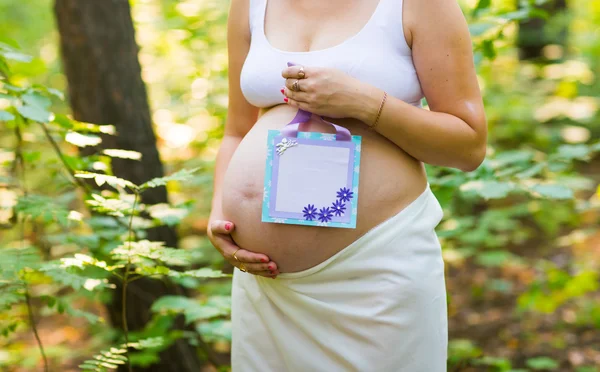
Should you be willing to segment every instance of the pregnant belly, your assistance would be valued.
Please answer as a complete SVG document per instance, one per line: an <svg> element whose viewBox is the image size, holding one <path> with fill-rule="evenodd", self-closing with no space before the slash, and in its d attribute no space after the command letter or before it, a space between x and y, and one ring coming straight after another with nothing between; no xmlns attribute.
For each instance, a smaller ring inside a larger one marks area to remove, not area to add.
<svg viewBox="0 0 600 372"><path fill-rule="evenodd" d="M363 136L359 189L357 229L346 229L277 224L261 222L267 134L269 129L280 129L295 115L296 110L286 105L280 105L271 109L260 118L239 145L228 166L222 185L222 203L224 218L234 223L236 227L232 235L238 246L245 249L266 254L277 263L281 272L294 272L307 269L324 261L357 239L373 227L400 211L424 190L427 181L422 163L413 158L385 138L370 130L363 124L352 119L330 120L346 127L354 134ZM306 129L310 131L331 132L330 128L319 123L311 123Z"/></svg>

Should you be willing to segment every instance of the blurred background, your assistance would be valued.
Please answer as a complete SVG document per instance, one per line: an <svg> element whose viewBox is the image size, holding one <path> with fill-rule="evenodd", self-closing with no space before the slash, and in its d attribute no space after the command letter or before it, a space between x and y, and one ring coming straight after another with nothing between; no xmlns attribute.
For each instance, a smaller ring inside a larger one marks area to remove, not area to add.
<svg viewBox="0 0 600 372"><path fill-rule="evenodd" d="M83 370L194 371L228 371L231 331L229 319L231 269L205 238L212 189L212 168L223 130L227 107L226 19L230 2L213 0L0 0L0 371L72 371ZM450 332L449 371L600 371L600 111L600 2L593 0L460 0L472 34L479 81L484 96L489 128L488 157L475 172L427 166L431 187L444 208L445 217L437 229L446 262Z"/></svg>

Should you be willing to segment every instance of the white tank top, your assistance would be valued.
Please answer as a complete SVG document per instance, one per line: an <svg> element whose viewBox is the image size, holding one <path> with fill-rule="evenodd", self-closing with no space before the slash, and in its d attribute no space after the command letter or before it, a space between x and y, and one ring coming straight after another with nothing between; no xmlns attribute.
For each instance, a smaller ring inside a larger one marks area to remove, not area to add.
<svg viewBox="0 0 600 372"><path fill-rule="evenodd" d="M412 59L412 54L404 36L402 17L403 0L380 0L373 14L360 31L337 45L323 49L305 52L284 51L276 48L270 44L265 35L264 24L267 0L250 0L249 23L251 35L250 49L241 70L240 85L242 92L247 101L257 107L268 107L284 102L280 90L284 86L285 80L281 75L282 70L287 67L287 61L306 66L316 66L338 68L349 75L385 91L390 95L416 106L420 106L423 95Z"/></svg>

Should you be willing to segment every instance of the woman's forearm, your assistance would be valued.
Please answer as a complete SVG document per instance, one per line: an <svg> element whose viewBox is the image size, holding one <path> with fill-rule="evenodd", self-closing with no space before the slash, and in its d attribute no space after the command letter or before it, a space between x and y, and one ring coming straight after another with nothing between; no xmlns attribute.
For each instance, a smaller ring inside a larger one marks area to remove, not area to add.
<svg viewBox="0 0 600 372"><path fill-rule="evenodd" d="M464 119L451 114L431 111L414 106L394 97L388 95L375 130L387 138L415 158L428 164L451 167L467 171L471 171L477 168L484 159L486 150L486 136L481 127L468 125L470 121L479 120L485 121L483 112L478 112L477 106L464 101L462 110ZM359 90L361 95L357 101L354 117L372 126L380 106L384 91L371 86L365 85Z"/></svg>
<svg viewBox="0 0 600 372"><path fill-rule="evenodd" d="M235 151L239 145L243 137L232 135L225 135L222 141L216 157L215 166L213 188L213 192L212 207L209 220L222 217L222 182L229 163Z"/></svg>

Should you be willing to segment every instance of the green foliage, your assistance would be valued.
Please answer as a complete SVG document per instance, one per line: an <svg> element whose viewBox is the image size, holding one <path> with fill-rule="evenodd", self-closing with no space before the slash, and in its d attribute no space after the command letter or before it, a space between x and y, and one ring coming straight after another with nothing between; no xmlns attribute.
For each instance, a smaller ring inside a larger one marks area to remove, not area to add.
<svg viewBox="0 0 600 372"><path fill-rule="evenodd" d="M200 255L189 250L165 247L163 243L140 238L146 228L178 224L188 212L191 203L185 202L176 207L166 203L149 206L138 202L141 193L149 189L189 180L199 168L181 170L139 185L112 175L110 158L139 159L140 153L118 149L105 149L100 154L81 157L66 155L60 147L68 143L79 147L96 146L103 142L100 134L115 135L114 126L83 123L51 111L52 99L63 99L61 92L40 85L20 86L10 83L11 73L8 68L3 68L5 80L0 82L3 98L8 98L8 106L1 111L0 119L9 122L7 128L14 130L18 140L13 171L8 178L23 190L17 197L12 209L21 232L20 240L26 242L25 233L29 227L43 226L48 232L59 229L67 233L63 241L77 244L77 249L70 248L59 253L51 251L41 243L29 245L15 243L2 249L3 259L0 263L0 309L13 313L20 303L31 313L34 309L24 302L26 294L36 292L48 311L84 319L93 325L104 321L100 316L75 306L73 300L55 293L69 289L80 296L103 295L117 287L109 280L119 280L125 284L145 277L158 279L191 280L197 281L230 276L216 269L191 267ZM156 353L170 344L178 336L174 335L167 338L158 337L142 339L128 346L140 352L130 357L124 345L101 352L79 366L84 370L103 371L116 369L120 364L131 363L143 364L156 359ZM47 161L56 171L53 176L60 178L67 174L75 181L64 186L70 188L68 192L62 191L58 197L44 188L34 191L26 190L27 185L23 183L32 168L43 169L45 158L40 151L30 151L22 141L23 133L33 133L37 123L54 154L55 160ZM159 317L184 311L187 322L200 324L217 320L230 313L230 304L220 296L207 297L202 303L189 299L189 308L176 307L174 301L186 299L163 297L152 306ZM30 60L12 48L0 43L0 63L5 67L5 59ZM71 207L74 186L84 195L85 204L97 214L89 217L84 209ZM1 334L9 338L23 322L17 320L0 323ZM99 187L108 185L116 191L97 192L78 180L92 179ZM79 233L87 230L92 234L84 235ZM178 266L178 271L168 266Z"/></svg>
<svg viewBox="0 0 600 372"><path fill-rule="evenodd" d="M531 368L534 370L556 370L559 368L559 364L553 359L548 357L539 357L535 358L527 359L526 363L527 367Z"/></svg>
<svg viewBox="0 0 600 372"><path fill-rule="evenodd" d="M93 155L75 154L73 146L90 149L102 145L102 138L117 134L114 126L80 122L66 115L64 78L60 73L48 0L28 0L27 4L0 15L0 147L0 163L7 171L0 171L0 217L5 210L11 218L1 222L0 253L0 333L10 343L29 330L25 292L42 306L36 317L59 315L87 320L104 337L89 344L101 352L81 365L82 369L103 371L129 361L135 365L147 365L159 359L157 353L181 336L192 342L231 343L229 281L220 268L219 254L208 254L206 238L199 239L187 224L182 230L193 243L182 243L183 249L175 249L147 239L146 229L183 224L189 213L200 215L208 212L212 181L211 168L227 109L227 92L225 40L226 2L161 1L134 2L134 16L147 20L137 22L141 58L159 138L170 175L139 184L115 176L111 170L112 158L140 160L139 152L107 148ZM446 257L450 268L464 263L468 269L485 269L487 280L459 289L482 301L484 289L518 298L514 309L507 304L505 317L545 316L576 306L578 327L600 327L600 308L594 300L598 290L598 271L593 259L587 260L564 254L574 237L598 232L596 220L585 230L582 214L598 210L589 199L590 191L600 195L597 179L584 176L582 170L598 160L600 127L598 108L600 46L594 40L600 7L587 0L568 4L576 14L570 45L554 57L545 49L545 63L515 61L515 23L533 18L558 19L538 8L547 1L522 1L519 8L512 2L478 0L465 7L475 51L475 60L486 106L490 133L488 158L477 170L469 173L438 167L428 167L429 180L446 213L438 231ZM81 306L80 299L97 304L106 302L117 281L133 281L143 278L172 281L201 292L198 298L166 296L152 304L153 317L145 330L130 333L129 357L120 331L104 325L104 318ZM560 370L559 356L522 350L526 362L518 364L478 340L456 339L450 341L449 366L491 371ZM164 185L172 191L177 204L145 205L138 197L147 190ZM0 352L0 368L36 366L37 354L26 358L18 351L6 361ZM169 142L171 128L197 130L183 149ZM183 315L187 323L194 323L196 332L177 333L169 330L177 315ZM43 60L25 55L9 37L43 55ZM521 282L498 273L517 271L527 278ZM90 180L105 189L100 192L86 188L81 184ZM558 331L569 330L570 324L556 323ZM3 204L6 193L14 196L14 203ZM37 27L18 27L35 18ZM578 367L575 372L595 371L595 367ZM193 194L200 202L182 201ZM85 349L76 358L96 352ZM458 301L463 312L469 305ZM64 151L58 154L51 141Z"/></svg>

